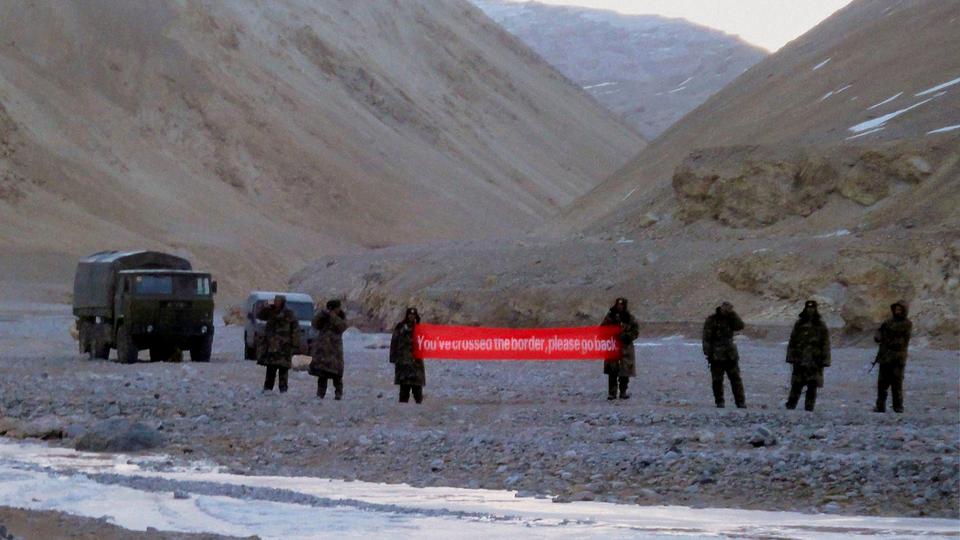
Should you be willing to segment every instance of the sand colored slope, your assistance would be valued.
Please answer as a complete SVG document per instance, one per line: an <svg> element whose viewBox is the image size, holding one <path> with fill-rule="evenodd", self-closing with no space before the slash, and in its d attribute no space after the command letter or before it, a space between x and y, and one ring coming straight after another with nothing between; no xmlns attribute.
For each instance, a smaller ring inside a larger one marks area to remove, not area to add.
<svg viewBox="0 0 960 540"><path fill-rule="evenodd" d="M73 256L108 247L172 248L219 272L230 287L276 284L305 261L322 254L415 240L512 234L535 225L610 174L642 145L642 138L464 1L357 2L253 1L221 3L97 0L80 4L49 2L0 5L0 247L9 254L56 253Z"/></svg>

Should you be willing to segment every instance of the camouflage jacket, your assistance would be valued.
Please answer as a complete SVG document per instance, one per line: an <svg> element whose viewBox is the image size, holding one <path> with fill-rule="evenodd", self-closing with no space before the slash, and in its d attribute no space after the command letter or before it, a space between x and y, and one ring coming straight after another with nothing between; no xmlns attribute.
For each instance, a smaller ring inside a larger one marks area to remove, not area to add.
<svg viewBox="0 0 960 540"><path fill-rule="evenodd" d="M874 339L879 345L876 361L882 365L905 365L907 358L908 346L912 330L912 322L908 319L899 319L890 318L882 324L875 334Z"/></svg>
<svg viewBox="0 0 960 540"><path fill-rule="evenodd" d="M318 331L311 352L312 360L309 366L309 373L314 376L337 377L342 377L344 370L344 360L342 335L348 327L347 322L341 311L333 311L323 310L316 313L311 325Z"/></svg>
<svg viewBox="0 0 960 540"><path fill-rule="evenodd" d="M280 310L269 304L261 308L256 314L257 318L266 322L265 328L262 338L262 342L258 344L258 364L289 368L292 366L292 353L299 348L300 340L300 329L299 322L292 311L285 308Z"/></svg>
<svg viewBox="0 0 960 540"><path fill-rule="evenodd" d="M793 373L791 378L793 383L816 381L820 387L823 383L823 368L831 365L831 357L829 335L829 329L819 316L812 318L802 318L796 322L792 331L788 345L786 361L793 365Z"/></svg>
<svg viewBox="0 0 960 540"><path fill-rule="evenodd" d="M425 386L425 366L423 360L415 358L413 352L413 341L414 327L404 320L395 326L391 339L389 361L394 364L395 372L394 384L402 385Z"/></svg>
<svg viewBox="0 0 960 540"><path fill-rule="evenodd" d="M620 313L610 310L601 323L602 326L612 325L621 327L620 338L622 346L622 352L619 361L604 361L604 373L625 377L636 377L636 363L634 341L639 335L639 325L634 316L628 312Z"/></svg>
<svg viewBox="0 0 960 540"><path fill-rule="evenodd" d="M710 363L720 363L737 362L739 358L738 351L734 341L735 333L742 330L745 326L741 318L734 311L726 315L718 312L709 316L706 320L703 328L702 341L703 352Z"/></svg>

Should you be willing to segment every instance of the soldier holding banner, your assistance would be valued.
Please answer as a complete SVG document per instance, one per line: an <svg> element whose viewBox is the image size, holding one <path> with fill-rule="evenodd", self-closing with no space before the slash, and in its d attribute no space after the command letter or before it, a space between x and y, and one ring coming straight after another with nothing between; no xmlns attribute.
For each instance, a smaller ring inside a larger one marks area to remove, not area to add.
<svg viewBox="0 0 960 540"><path fill-rule="evenodd" d="M601 323L602 326L612 325L620 327L621 353L619 359L604 361L604 372L608 377L608 400L614 400L618 398L618 389L620 399L629 399L630 396L628 392L629 378L636 376L636 370L635 351L633 343L639 334L639 325L634 316L629 312L627 299L622 297L617 299Z"/></svg>
<svg viewBox="0 0 960 540"><path fill-rule="evenodd" d="M412 307L406 309L405 318L395 326L390 345L389 361L394 364L395 372L394 383L400 387L399 398L400 403L407 403L412 392L415 402L419 405L423 400L422 388L425 384L425 367L423 359L419 359L414 356L414 329L420 321L420 317L416 308Z"/></svg>

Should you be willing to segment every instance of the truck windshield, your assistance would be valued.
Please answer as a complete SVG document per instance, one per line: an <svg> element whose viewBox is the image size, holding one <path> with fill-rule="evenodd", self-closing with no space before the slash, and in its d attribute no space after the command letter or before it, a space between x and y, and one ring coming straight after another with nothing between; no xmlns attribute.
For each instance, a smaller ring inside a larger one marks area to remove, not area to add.
<svg viewBox="0 0 960 540"><path fill-rule="evenodd" d="M134 292L143 295L171 295L175 294L179 296L210 296L210 278L206 276L183 276L161 275L137 275L134 280Z"/></svg>

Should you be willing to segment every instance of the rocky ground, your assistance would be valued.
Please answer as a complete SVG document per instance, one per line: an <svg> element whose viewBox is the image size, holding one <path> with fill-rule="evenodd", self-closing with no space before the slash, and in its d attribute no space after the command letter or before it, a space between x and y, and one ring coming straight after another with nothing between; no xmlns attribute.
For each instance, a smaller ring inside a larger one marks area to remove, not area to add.
<svg viewBox="0 0 960 540"><path fill-rule="evenodd" d="M815 413L783 410L789 372L782 360L783 343L745 340L740 343L748 409L714 409L707 372L697 343L683 338L643 338L637 347L641 377L634 380L630 401L606 402L605 381L596 363L478 362L429 362L425 404L398 405L386 348L387 336L348 333L346 395L342 402L316 400L314 379L303 372L292 372L289 394L260 394L263 369L240 358L238 329L220 328L214 361L209 364L142 364L131 366L85 360L72 353L68 335L51 333L46 346L16 347L27 340L5 331L0 338L0 430L13 437L43 437L71 447L101 421L119 417L143 423L160 434L160 448L175 462L207 459L243 474L303 475L419 485L481 487L552 496L558 501L581 500L865 514L957 517L960 441L958 381L960 370L956 351L913 350L907 374L905 415L871 413L875 374L866 374L873 350L853 347L836 349ZM32 316L37 328L55 328L68 319L60 312Z"/></svg>

